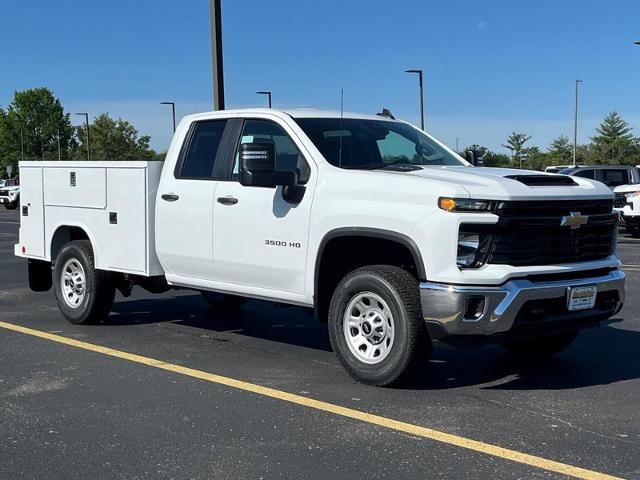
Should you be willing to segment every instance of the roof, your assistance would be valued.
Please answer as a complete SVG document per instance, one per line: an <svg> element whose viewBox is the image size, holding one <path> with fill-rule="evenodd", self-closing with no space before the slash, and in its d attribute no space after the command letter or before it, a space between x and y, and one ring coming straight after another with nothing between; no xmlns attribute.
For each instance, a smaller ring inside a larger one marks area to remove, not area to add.
<svg viewBox="0 0 640 480"><path fill-rule="evenodd" d="M297 108L293 109L284 109L281 111L295 118L341 118L341 112L337 110L325 110L310 108ZM342 112L342 118L350 118L378 120L392 120L387 117L383 117L373 114L366 114L354 112Z"/></svg>
<svg viewBox="0 0 640 480"><path fill-rule="evenodd" d="M584 169L621 169L638 168L632 165L626 165L614 164L610 165L606 164L599 164L595 165L583 165L575 166L568 167L575 170Z"/></svg>
<svg viewBox="0 0 640 480"><path fill-rule="evenodd" d="M243 109L232 109L221 111L202 112L190 115L187 117L198 117L209 116L217 114L230 114L249 115L258 113L261 114L275 113L288 115L294 118L340 118L341 114L340 110L326 110L310 108L294 108L288 109L266 108L247 108ZM378 116L374 114L367 114L351 112L343 112L341 117L352 119L391 120L387 117Z"/></svg>

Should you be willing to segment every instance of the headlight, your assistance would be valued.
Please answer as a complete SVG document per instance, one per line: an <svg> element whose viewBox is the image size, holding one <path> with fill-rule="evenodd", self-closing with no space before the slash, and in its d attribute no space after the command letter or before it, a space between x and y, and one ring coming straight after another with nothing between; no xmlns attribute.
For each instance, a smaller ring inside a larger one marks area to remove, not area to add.
<svg viewBox="0 0 640 480"><path fill-rule="evenodd" d="M488 235L475 233L464 233L460 232L458 236L457 255L457 264L459 268L477 268L483 265L486 260L492 236Z"/></svg>
<svg viewBox="0 0 640 480"><path fill-rule="evenodd" d="M476 212L491 211L495 208L496 202L488 200L463 199L443 197L440 197L438 203L439 207L444 210L451 212Z"/></svg>
<svg viewBox="0 0 640 480"><path fill-rule="evenodd" d="M635 191L637 192L632 192L626 193L626 198L629 199L635 198L640 196L640 191Z"/></svg>

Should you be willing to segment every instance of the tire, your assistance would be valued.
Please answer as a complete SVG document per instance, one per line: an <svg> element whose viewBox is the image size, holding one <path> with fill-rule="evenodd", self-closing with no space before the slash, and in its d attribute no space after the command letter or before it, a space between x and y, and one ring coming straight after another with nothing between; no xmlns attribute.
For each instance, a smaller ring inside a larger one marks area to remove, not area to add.
<svg viewBox="0 0 640 480"><path fill-rule="evenodd" d="M529 339L501 342L500 345L510 355L515 358L522 360L538 360L550 357L564 350L570 346L577 337L578 332L569 332L561 334Z"/></svg>
<svg viewBox="0 0 640 480"><path fill-rule="evenodd" d="M87 324L96 323L104 319L110 311L113 304L115 293L115 283L110 272L95 269L93 251L89 240L76 240L68 243L63 247L56 259L53 278L54 290L59 308L64 317L73 324Z"/></svg>
<svg viewBox="0 0 640 480"><path fill-rule="evenodd" d="M640 236L640 227L637 227L627 226L626 229L627 232L632 236L636 238L639 238Z"/></svg>
<svg viewBox="0 0 640 480"><path fill-rule="evenodd" d="M373 386L388 386L407 378L423 360L424 367L432 348L424 323L419 295L418 281L409 273L395 266L379 265L360 268L346 275L334 290L329 309L328 325L331 344L338 358L345 369L356 381ZM354 323L349 327L347 316L354 317Z"/></svg>
<svg viewBox="0 0 640 480"><path fill-rule="evenodd" d="M204 300L214 309L220 311L230 311L240 307L248 301L249 299L245 297L208 291L203 291L201 293Z"/></svg>
<svg viewBox="0 0 640 480"><path fill-rule="evenodd" d="M16 209L18 205L18 201L15 201L11 203L5 203L5 209L10 210L14 210Z"/></svg>

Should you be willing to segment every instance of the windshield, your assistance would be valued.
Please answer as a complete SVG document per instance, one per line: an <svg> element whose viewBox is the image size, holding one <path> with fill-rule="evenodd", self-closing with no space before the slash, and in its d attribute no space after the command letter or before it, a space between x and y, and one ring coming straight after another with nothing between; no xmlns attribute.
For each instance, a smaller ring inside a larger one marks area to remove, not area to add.
<svg viewBox="0 0 640 480"><path fill-rule="evenodd" d="M329 163L342 168L363 169L390 168L395 165L404 166L465 166L463 162L426 135L408 124L383 120L324 118L297 118L296 121Z"/></svg>

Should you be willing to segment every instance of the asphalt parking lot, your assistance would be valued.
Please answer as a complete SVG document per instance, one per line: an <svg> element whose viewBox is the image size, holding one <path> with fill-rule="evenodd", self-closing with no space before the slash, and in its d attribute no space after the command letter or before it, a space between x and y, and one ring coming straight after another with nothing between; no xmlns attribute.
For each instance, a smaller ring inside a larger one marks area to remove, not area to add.
<svg viewBox="0 0 640 480"><path fill-rule="evenodd" d="M280 308L256 300L229 315L216 314L194 292L180 291L154 296L137 289L130 298L118 297L109 321L97 326L73 326L59 315L52 293L31 293L26 284L26 262L12 256L18 229L18 213L0 209L0 479L175 478L391 478L566 478L560 471L584 478L640 478L640 296L637 289L640 273L640 241L621 234L619 250L627 273L627 303L617 318L623 321L585 331L566 352L542 364L516 364L494 346L473 350L436 349L422 376L403 388L381 389L356 384L341 369L330 348L326 329L298 308Z"/></svg>

